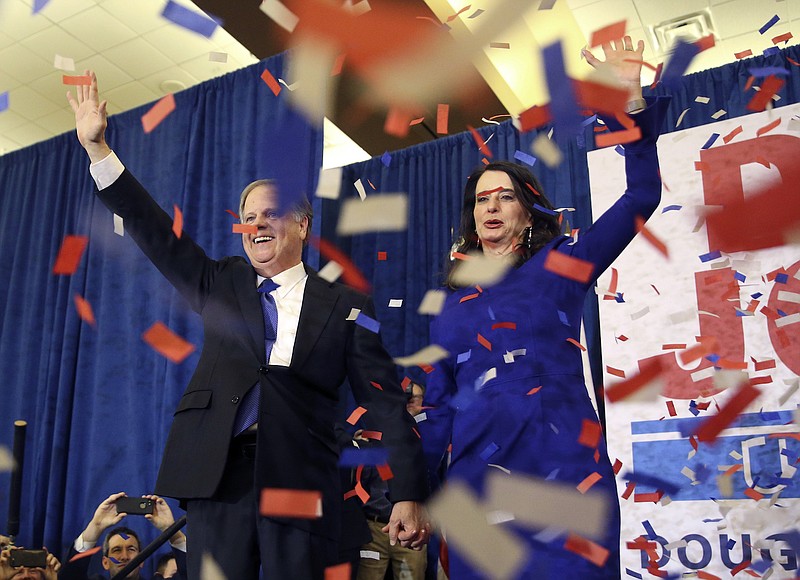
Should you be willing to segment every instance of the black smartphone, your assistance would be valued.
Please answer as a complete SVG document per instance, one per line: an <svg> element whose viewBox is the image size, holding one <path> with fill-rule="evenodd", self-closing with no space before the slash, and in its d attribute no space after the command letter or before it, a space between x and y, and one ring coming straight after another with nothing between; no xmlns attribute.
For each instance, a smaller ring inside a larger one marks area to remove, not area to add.
<svg viewBox="0 0 800 580"><path fill-rule="evenodd" d="M141 497L122 497L115 502L117 513L125 513L129 515L138 515L153 514L154 510L154 503L152 499Z"/></svg>
<svg viewBox="0 0 800 580"><path fill-rule="evenodd" d="M14 549L10 551L10 566L14 568L24 567L31 568L46 568L47 564L47 552L43 550Z"/></svg>

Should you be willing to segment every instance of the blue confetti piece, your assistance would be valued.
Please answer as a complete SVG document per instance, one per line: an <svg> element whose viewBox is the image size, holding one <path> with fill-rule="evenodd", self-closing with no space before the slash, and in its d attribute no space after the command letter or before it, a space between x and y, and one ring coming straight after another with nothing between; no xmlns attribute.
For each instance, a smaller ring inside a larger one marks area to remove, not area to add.
<svg viewBox="0 0 800 580"><path fill-rule="evenodd" d="M615 146L615 152L624 157L625 155L625 150L623 146L619 144Z"/></svg>
<svg viewBox="0 0 800 580"><path fill-rule="evenodd" d="M775 279L776 283L786 284L788 281L788 274L784 273L780 273L776 275Z"/></svg>
<svg viewBox="0 0 800 580"><path fill-rule="evenodd" d="M661 214L665 213L669 211L678 211L682 209L682 205L670 205L663 208Z"/></svg>
<svg viewBox="0 0 800 580"><path fill-rule="evenodd" d="M702 519L703 523L714 523L719 522L723 520L723 518L708 518L706 519Z"/></svg>
<svg viewBox="0 0 800 580"><path fill-rule="evenodd" d="M635 481L637 485L651 487L657 490L662 490L669 495L672 495L676 493L680 490L680 486L655 476L641 473L626 472L622 478L627 481Z"/></svg>
<svg viewBox="0 0 800 580"><path fill-rule="evenodd" d="M772 566L773 562L769 560L760 560L757 562L751 562L749 568L758 573L762 573Z"/></svg>
<svg viewBox="0 0 800 580"><path fill-rule="evenodd" d="M700 255L699 257L702 262L706 262L711 261L717 259L721 257L721 253L718 249L717 251L710 252L706 254Z"/></svg>
<svg viewBox="0 0 800 580"><path fill-rule="evenodd" d="M774 75L775 76L788 76L790 73L790 71L784 67L773 66L769 67L754 67L747 70L751 76L758 78L762 78Z"/></svg>
<svg viewBox="0 0 800 580"><path fill-rule="evenodd" d="M168 1L160 15L175 24L209 38L213 35L219 23L204 15L188 9L176 3L172 0Z"/></svg>
<svg viewBox="0 0 800 580"><path fill-rule="evenodd" d="M383 154L380 159L384 166L389 167L391 162L392 157L387 150Z"/></svg>
<svg viewBox="0 0 800 580"><path fill-rule="evenodd" d="M776 46L775 46L767 48L763 51L762 55L765 56L769 56L776 55L780 53L780 48Z"/></svg>
<svg viewBox="0 0 800 580"><path fill-rule="evenodd" d="M756 299L760 298L763 294L761 292L757 292L753 294L752 293L751 298Z"/></svg>
<svg viewBox="0 0 800 580"><path fill-rule="evenodd" d="M570 137L579 134L581 130L581 119L579 113L579 109L574 91L574 84L565 71L562 43L557 41L544 48L542 54L545 67L545 74L547 86L550 93L550 109L553 125Z"/></svg>
<svg viewBox="0 0 800 580"><path fill-rule="evenodd" d="M558 475L560 468L556 468L548 474L548 476L544 479L547 480L555 480Z"/></svg>
<svg viewBox="0 0 800 580"><path fill-rule="evenodd" d="M717 354L713 353L708 355L705 358L710 361L710 362L715 363L719 361L721 357Z"/></svg>
<svg viewBox="0 0 800 580"><path fill-rule="evenodd" d="M457 364L460 364L469 360L471 355L471 350L467 351L459 354L457 358Z"/></svg>
<svg viewBox="0 0 800 580"><path fill-rule="evenodd" d="M759 29L760 34L764 35L766 31L777 23L780 19L778 15L776 14L766 23L760 28Z"/></svg>
<svg viewBox="0 0 800 580"><path fill-rule="evenodd" d="M712 133L712 134L706 142L706 143L700 148L704 150L710 148L713 144L720 136L720 134L716 133Z"/></svg>
<svg viewBox="0 0 800 580"><path fill-rule="evenodd" d="M495 315L490 305L487 309L487 311L488 315L491 320L495 321L496 319Z"/></svg>
<svg viewBox="0 0 800 580"><path fill-rule="evenodd" d="M784 317L787 316L787 313L784 311L780 309L777 309L777 313L778 313L780 317Z"/></svg>
<svg viewBox="0 0 800 580"><path fill-rule="evenodd" d="M738 317L742 317L746 316L745 312L741 311L740 309L736 308L735 311L736 316Z"/></svg>
<svg viewBox="0 0 800 580"><path fill-rule="evenodd" d="M566 326L570 326L567 316L563 311L558 310L558 316L560 321Z"/></svg>
<svg viewBox="0 0 800 580"><path fill-rule="evenodd" d="M597 115L596 114L584 120L581 124L582 127L585 127L589 125L594 123L597 119Z"/></svg>
<svg viewBox="0 0 800 580"><path fill-rule="evenodd" d="M9 107L9 95L8 91L4 91L6 92L0 93L0 112L7 110Z"/></svg>
<svg viewBox="0 0 800 580"><path fill-rule="evenodd" d="M486 461L499 450L499 446L493 442L488 445L484 449L479 455L485 461Z"/></svg>
<svg viewBox="0 0 800 580"><path fill-rule="evenodd" d="M681 79L695 56L699 53L700 49L693 43L689 43L682 40L678 39L675 44L671 55L664 68L661 79L666 88L677 89L681 86Z"/></svg>
<svg viewBox="0 0 800 580"><path fill-rule="evenodd" d="M50 0L34 0L33 7L33 14L37 14L40 11L48 4Z"/></svg>
<svg viewBox="0 0 800 580"><path fill-rule="evenodd" d="M746 283L746 275L735 270L734 274L734 278L740 282L744 283L745 281Z"/></svg>
<svg viewBox="0 0 800 580"><path fill-rule="evenodd" d="M377 334L380 329L380 323L361 312L360 311L355 321L356 324L372 332Z"/></svg>
<svg viewBox="0 0 800 580"><path fill-rule="evenodd" d="M386 448L376 447L363 449L352 447L343 450L340 456L339 465L345 467L356 467L360 465L383 465L387 463L388 455Z"/></svg>
<svg viewBox="0 0 800 580"><path fill-rule="evenodd" d="M518 160L532 167L536 164L537 158L520 150L516 150L514 155L514 159Z"/></svg>
<svg viewBox="0 0 800 580"><path fill-rule="evenodd" d="M118 534L122 539L127 541L129 538L130 537L126 534L121 532Z"/></svg>
<svg viewBox="0 0 800 580"><path fill-rule="evenodd" d="M731 550L735 547L736 543L736 542L733 538L729 539L726 545L727 549L727 550Z"/></svg>
<svg viewBox="0 0 800 580"><path fill-rule="evenodd" d="M109 557L107 558L115 564L119 565L120 563L120 561L111 556L107 556Z"/></svg>
<svg viewBox="0 0 800 580"><path fill-rule="evenodd" d="M657 538L658 534L657 534L648 519L641 522L641 523L647 533L647 538L653 540Z"/></svg>
<svg viewBox="0 0 800 580"><path fill-rule="evenodd" d="M627 575L640 580L643 578L641 574L632 570L628 568L626 568L626 573Z"/></svg>
<svg viewBox="0 0 800 580"><path fill-rule="evenodd" d="M557 216L558 212L546 208L538 204L534 204L534 209L551 216Z"/></svg>
<svg viewBox="0 0 800 580"><path fill-rule="evenodd" d="M619 292L618 292L614 298L617 303L625 303L623 296L623 293Z"/></svg>

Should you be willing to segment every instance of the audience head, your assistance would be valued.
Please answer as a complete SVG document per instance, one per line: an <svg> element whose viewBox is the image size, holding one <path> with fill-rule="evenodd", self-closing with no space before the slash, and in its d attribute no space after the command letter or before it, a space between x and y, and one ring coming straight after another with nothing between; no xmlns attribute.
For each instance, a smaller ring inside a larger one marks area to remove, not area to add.
<svg viewBox="0 0 800 580"><path fill-rule="evenodd" d="M405 390L408 397L406 406L407 410L412 416L416 416L422 412L425 388L422 384L412 381Z"/></svg>
<svg viewBox="0 0 800 580"><path fill-rule="evenodd" d="M109 571L110 576L113 576L125 567L127 563L139 554L141 548L139 538L136 532L126 527L120 526L109 531L103 542L102 554L103 552L102 564L104 569ZM140 565L137 569L132 572L129 578L138 578L143 565Z"/></svg>

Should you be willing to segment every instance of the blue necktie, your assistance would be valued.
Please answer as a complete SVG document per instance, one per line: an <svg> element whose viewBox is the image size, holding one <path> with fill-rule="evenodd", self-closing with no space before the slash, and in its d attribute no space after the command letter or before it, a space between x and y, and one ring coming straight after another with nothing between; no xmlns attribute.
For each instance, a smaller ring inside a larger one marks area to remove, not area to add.
<svg viewBox="0 0 800 580"><path fill-rule="evenodd" d="M265 346L266 362L268 366L272 348L277 336L277 309L274 299L269 293L278 288L278 284L267 278L257 287L261 297L261 303L265 329ZM259 384L257 383L246 393L237 413L234 426L234 436L238 435L257 422L258 417L260 393Z"/></svg>

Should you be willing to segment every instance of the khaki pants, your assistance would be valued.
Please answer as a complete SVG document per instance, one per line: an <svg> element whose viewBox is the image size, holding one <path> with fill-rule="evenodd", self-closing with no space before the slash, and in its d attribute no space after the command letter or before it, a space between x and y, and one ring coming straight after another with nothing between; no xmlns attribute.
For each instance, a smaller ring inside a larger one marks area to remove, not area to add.
<svg viewBox="0 0 800 580"><path fill-rule="evenodd" d="M399 543L390 547L388 534L381 531L385 524L372 521L368 522L373 537L372 541L362 547L362 553L358 573L358 580L384 580L390 560L392 567L394 580L424 580L427 561L426 550L414 550L400 546ZM379 556L376 560L375 553Z"/></svg>

